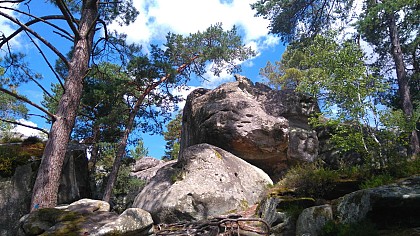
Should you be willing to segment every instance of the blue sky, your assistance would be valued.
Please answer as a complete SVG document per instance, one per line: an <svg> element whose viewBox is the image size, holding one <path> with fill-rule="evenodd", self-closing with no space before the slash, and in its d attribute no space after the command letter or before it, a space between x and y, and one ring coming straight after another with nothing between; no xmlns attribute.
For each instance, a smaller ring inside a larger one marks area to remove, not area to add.
<svg viewBox="0 0 420 236"><path fill-rule="evenodd" d="M129 41L143 44L146 51L149 44L162 42L168 31L179 34L187 34L206 29L212 24L222 22L225 29L230 29L234 24L238 27L245 44L250 46L259 54L255 57L242 63L242 70L241 74L246 76L255 82L260 81L259 70L269 61L273 62L279 60L285 48L282 42L276 37L268 34L268 21L262 18L253 17L255 13L248 5L256 0L166 0L133 0L134 4L140 13L136 21L129 26L110 25L108 29L115 30L121 33L126 33ZM13 50L19 50L28 55L28 61L44 78L41 83L47 87L56 81L34 46L29 42L27 37L23 34L13 42ZM163 156L165 143L162 136L156 135L152 136L142 134L143 138L150 155L158 159ZM233 75L224 73L219 77L214 77L210 73L205 75L206 82L199 80L191 80L190 86L198 87L214 88L224 82L233 81ZM38 103L42 100L42 91L33 84L27 84L18 90L34 101ZM59 47L65 51L70 45L63 39L53 34L41 25L33 29L42 30L43 36L53 42L59 42ZM41 15L54 15L54 8L38 1L32 4L31 13ZM6 35L16 27L7 24L5 19L0 16L0 31ZM49 129L49 125L42 119L34 117L28 120L40 127ZM31 109L31 112L39 114L37 110ZM180 91L180 93L186 95L188 91ZM53 54L49 52L48 56L55 58ZM31 132L24 128L23 132ZM21 19L23 23L28 19ZM13 14L11 11L6 13ZM51 60L53 64L55 59Z"/></svg>

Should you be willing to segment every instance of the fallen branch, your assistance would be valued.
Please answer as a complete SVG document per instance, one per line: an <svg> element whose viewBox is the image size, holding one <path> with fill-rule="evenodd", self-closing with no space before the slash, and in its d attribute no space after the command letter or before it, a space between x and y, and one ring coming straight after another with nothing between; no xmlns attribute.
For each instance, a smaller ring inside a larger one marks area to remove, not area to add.
<svg viewBox="0 0 420 236"><path fill-rule="evenodd" d="M227 215L229 216L218 217L202 221L192 222L182 222L170 224L161 224L157 226L156 236L179 235L184 235L193 236L197 235L220 236L224 235L251 236L268 236L270 232L270 226L263 219L259 218L244 218L239 215Z"/></svg>

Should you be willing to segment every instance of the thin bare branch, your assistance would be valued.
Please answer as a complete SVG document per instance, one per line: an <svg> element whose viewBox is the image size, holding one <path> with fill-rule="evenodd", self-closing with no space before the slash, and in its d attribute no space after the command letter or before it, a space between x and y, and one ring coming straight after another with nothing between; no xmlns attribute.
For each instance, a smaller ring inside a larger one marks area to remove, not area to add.
<svg viewBox="0 0 420 236"><path fill-rule="evenodd" d="M63 14L64 17L73 33L74 33L76 39L79 39L80 37L79 31L77 29L73 23L75 22L75 20L73 16L70 12L68 8L65 3L61 0L57 0L56 2L60 10Z"/></svg>
<svg viewBox="0 0 420 236"><path fill-rule="evenodd" d="M25 127L37 130L42 132L48 135L49 133L49 132L43 129L38 127L25 124L24 124L20 122L9 120L1 118L0 117L0 121L3 121L4 122L13 124Z"/></svg>
<svg viewBox="0 0 420 236"><path fill-rule="evenodd" d="M101 23L104 29L105 39L106 40L108 40L108 35L107 26L104 20L101 19L99 18L98 17L97 22Z"/></svg>
<svg viewBox="0 0 420 236"><path fill-rule="evenodd" d="M0 16L2 16L8 19L14 23L20 26L24 30L29 32L30 33L42 42L56 54L59 58L63 60L67 67L69 66L69 62L68 62L66 57L56 48L49 42L46 40L36 32L29 28L29 27L22 23L17 19L9 15L2 12L0 12ZM3 42L1 43L0 44L0 48L5 43Z"/></svg>
<svg viewBox="0 0 420 236"><path fill-rule="evenodd" d="M56 31L53 31L53 33L54 33L72 42L73 42L73 38L71 38L68 36Z"/></svg>
<svg viewBox="0 0 420 236"><path fill-rule="evenodd" d="M60 15L51 15L40 17L35 16L26 12L13 8L0 6L0 9L11 10L30 17L34 19L24 24L27 26L29 26L33 24L41 22L46 24L54 28L63 33L63 35L67 35L67 37L70 41L74 41L74 37L72 35L62 28L57 26L57 25L51 23L47 20L65 20L64 16ZM9 36L5 39L8 41L9 40L15 36L23 30L25 30L23 28L19 28ZM3 44L5 43L0 43L0 48Z"/></svg>
<svg viewBox="0 0 420 236"><path fill-rule="evenodd" d="M34 78L33 77L26 69L22 68L20 68L26 75L29 79L35 83L40 89L50 97L53 98L53 97L39 82Z"/></svg>
<svg viewBox="0 0 420 236"><path fill-rule="evenodd" d="M38 50L39 52L50 69L56 77L63 90L64 91L65 91L64 86L59 76L47 58L44 53L39 46L33 39L28 32L25 31L27 35ZM41 85L36 81L25 71L25 72L29 78L37 84L48 96L55 99L48 91L44 89L42 85Z"/></svg>
<svg viewBox="0 0 420 236"><path fill-rule="evenodd" d="M50 117L42 115L30 113L28 113L27 116L38 117L42 118L48 121L52 121L50 118Z"/></svg>
<svg viewBox="0 0 420 236"><path fill-rule="evenodd" d="M14 97L19 100L29 104L30 105L38 109L43 112L49 116L54 120L55 120L56 116L44 108L35 103L34 103L28 99L15 93L1 87L0 88L0 92L3 92L13 97Z"/></svg>
<svg viewBox="0 0 420 236"><path fill-rule="evenodd" d="M93 21L88 30L86 34L87 35L89 35L91 31L95 29L96 23L98 21L99 17L99 15L97 15L95 21Z"/></svg>
<svg viewBox="0 0 420 236"><path fill-rule="evenodd" d="M232 215L230 216L211 218L207 220L192 222L184 222L169 224L161 224L157 226L157 230L156 235L160 236L173 235L192 235L190 236L207 235L214 233L211 235L255 235L268 236L270 233L270 227L266 221L260 218L245 218L240 215Z"/></svg>

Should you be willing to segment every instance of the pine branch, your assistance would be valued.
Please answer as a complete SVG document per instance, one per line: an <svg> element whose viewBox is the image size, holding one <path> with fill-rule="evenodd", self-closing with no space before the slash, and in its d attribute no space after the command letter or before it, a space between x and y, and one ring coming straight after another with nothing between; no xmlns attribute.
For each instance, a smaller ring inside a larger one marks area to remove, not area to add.
<svg viewBox="0 0 420 236"><path fill-rule="evenodd" d="M3 92L13 97L14 97L19 100L29 104L30 105L38 109L43 112L49 116L54 120L56 119L56 116L44 108L35 103L34 103L28 99L15 93L1 87L0 88L0 92Z"/></svg>
<svg viewBox="0 0 420 236"><path fill-rule="evenodd" d="M22 23L17 19L5 13L0 11L0 16L2 16L8 19L21 27L21 30L24 30L30 33L42 42L56 54L59 58L63 60L67 67L69 66L69 62L68 62L66 57L56 48L49 42L41 36L38 33L31 29L26 25ZM10 41L6 39L10 38L3 39L3 42L0 43L0 48L2 47L4 43Z"/></svg>
<svg viewBox="0 0 420 236"><path fill-rule="evenodd" d="M65 19L64 16L60 15L51 15L40 17L38 17L20 10L13 8L0 6L0 9L3 9L17 12L35 19L29 21L24 25L29 26L33 24L41 22L46 24L62 32L70 41L74 41L74 37L65 30L63 28L59 27L55 24L50 23L48 20L55 20L59 19L61 20ZM19 28L8 37L5 39L8 41L19 33L24 30L23 28ZM0 48L1 46L5 43L0 43Z"/></svg>
<svg viewBox="0 0 420 236"><path fill-rule="evenodd" d="M25 124L24 124L20 122L9 120L1 118L0 117L0 121L3 121L4 122L13 124L25 127L37 130L42 132L48 135L49 133L49 132L43 129L38 127Z"/></svg>
<svg viewBox="0 0 420 236"><path fill-rule="evenodd" d="M55 69L53 67L47 58L44 53L39 46L33 39L29 34L30 33L26 32L27 35L31 41L35 46L38 50L41 55L48 66L55 76L61 86L63 90L65 92L64 85L61 80ZM43 88L39 83L34 80L33 80L34 82L38 84L38 85L49 97L53 98L50 93ZM55 97L54 99L56 100Z"/></svg>
<svg viewBox="0 0 420 236"><path fill-rule="evenodd" d="M64 18L67 22L67 23L74 34L76 39L79 39L80 37L79 31L77 29L73 23L75 20L73 16L70 12L68 8L65 3L61 0L57 0L56 2L60 10L63 14Z"/></svg>

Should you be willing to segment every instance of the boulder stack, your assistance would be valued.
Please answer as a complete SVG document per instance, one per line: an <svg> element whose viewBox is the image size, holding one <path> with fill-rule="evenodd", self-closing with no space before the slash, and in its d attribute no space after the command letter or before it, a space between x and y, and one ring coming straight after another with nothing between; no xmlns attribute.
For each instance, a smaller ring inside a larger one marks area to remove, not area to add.
<svg viewBox="0 0 420 236"><path fill-rule="evenodd" d="M273 180L277 180L293 163L304 161L313 161L318 155L318 139L316 133L308 124L308 118L319 110L316 99L308 95L294 92L289 90L274 90L260 83L253 84L250 80L240 75L236 75L236 82L226 83L213 90L203 89L197 89L188 96L184 110L183 119L181 145L181 151L192 145L203 143L207 143L223 149L266 171Z"/></svg>

